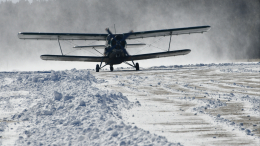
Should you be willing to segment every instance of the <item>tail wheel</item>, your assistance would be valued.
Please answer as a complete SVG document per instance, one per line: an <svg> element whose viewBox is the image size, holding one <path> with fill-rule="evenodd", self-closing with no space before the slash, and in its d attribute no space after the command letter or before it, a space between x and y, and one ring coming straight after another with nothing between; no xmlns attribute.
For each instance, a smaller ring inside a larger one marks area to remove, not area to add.
<svg viewBox="0 0 260 146"><path fill-rule="evenodd" d="M113 66L110 66L110 71L113 71Z"/></svg>
<svg viewBox="0 0 260 146"><path fill-rule="evenodd" d="M136 69L138 72L139 68L139 63L136 63Z"/></svg>
<svg viewBox="0 0 260 146"><path fill-rule="evenodd" d="M96 66L96 72L99 72L99 68L100 70L98 63Z"/></svg>

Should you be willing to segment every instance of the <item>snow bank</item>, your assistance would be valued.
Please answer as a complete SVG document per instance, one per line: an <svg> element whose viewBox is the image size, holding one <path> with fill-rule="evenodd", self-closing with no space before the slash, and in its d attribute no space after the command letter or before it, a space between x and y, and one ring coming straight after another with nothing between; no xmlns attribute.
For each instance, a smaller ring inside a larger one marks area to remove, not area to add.
<svg viewBox="0 0 260 146"><path fill-rule="evenodd" d="M44 72L27 72L1 73L1 80L8 77L14 80L9 84L1 84L0 91L5 93L16 91L28 91L30 94L22 95L18 95L7 97L0 97L1 102L0 106L0 110L4 112L11 108L6 106L7 100L14 110L18 106L20 110L10 117L6 117L10 120L14 121L14 125L9 125L9 127L16 125L17 140L14 145L179 145L169 143L165 137L152 134L147 131L141 129L124 123L120 111L123 109L129 109L136 104L130 102L123 94L119 92L102 90L98 89L93 85L105 82L104 80L97 80L89 71L72 69L73 70ZM9 124L5 122L0 122L0 136L4 136L5 131ZM0 139L0 144L6 145L4 139L9 139L4 137ZM15 99L15 102L9 102Z"/></svg>

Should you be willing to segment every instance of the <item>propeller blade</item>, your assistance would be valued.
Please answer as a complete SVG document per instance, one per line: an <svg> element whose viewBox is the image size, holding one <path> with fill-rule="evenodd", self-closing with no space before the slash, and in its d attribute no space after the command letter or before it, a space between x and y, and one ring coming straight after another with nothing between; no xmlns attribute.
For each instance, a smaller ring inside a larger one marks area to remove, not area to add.
<svg viewBox="0 0 260 146"><path fill-rule="evenodd" d="M113 35L113 33L108 29L110 28L106 28L107 33L111 35Z"/></svg>
<svg viewBox="0 0 260 146"><path fill-rule="evenodd" d="M124 37L120 40L124 40L128 38L133 32L133 30L129 31L129 32L124 34Z"/></svg>
<svg viewBox="0 0 260 146"><path fill-rule="evenodd" d="M108 29L110 28L106 28L107 33L111 36L109 37L113 37L111 38L115 39L115 35Z"/></svg>

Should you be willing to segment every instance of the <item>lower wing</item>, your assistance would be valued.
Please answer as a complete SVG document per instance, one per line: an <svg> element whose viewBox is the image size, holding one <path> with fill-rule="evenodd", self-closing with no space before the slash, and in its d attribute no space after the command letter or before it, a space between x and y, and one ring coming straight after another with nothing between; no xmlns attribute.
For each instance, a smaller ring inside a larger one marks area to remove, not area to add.
<svg viewBox="0 0 260 146"><path fill-rule="evenodd" d="M150 59L155 58L169 57L172 56L185 55L191 52L191 50L189 49L185 49L183 50L179 50L171 51L163 52L153 53L147 54L133 55L126 58L125 61L138 60Z"/></svg>
<svg viewBox="0 0 260 146"><path fill-rule="evenodd" d="M42 60L46 60L59 61L75 61L90 62L99 62L103 61L104 62L108 61L108 57L104 57L88 56L77 56L61 55L42 55L40 56Z"/></svg>
<svg viewBox="0 0 260 146"><path fill-rule="evenodd" d="M74 61L91 62L108 62L110 58L106 57L88 56L78 56L60 55L41 55L41 59L44 60L61 61ZM156 58L168 57L172 56L185 55L189 53L190 53L191 50L189 49L185 49L183 50L179 50L163 52L156 53L144 54L128 56L129 57L124 58L124 61L139 60L149 59Z"/></svg>

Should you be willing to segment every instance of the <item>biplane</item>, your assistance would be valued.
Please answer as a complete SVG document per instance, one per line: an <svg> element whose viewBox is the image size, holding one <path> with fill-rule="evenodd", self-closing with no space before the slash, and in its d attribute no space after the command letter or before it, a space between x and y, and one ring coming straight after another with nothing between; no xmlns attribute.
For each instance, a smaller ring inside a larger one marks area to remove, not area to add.
<svg viewBox="0 0 260 146"><path fill-rule="evenodd" d="M171 39L172 35L177 35L207 32L210 28L210 26L195 26L197 27L176 28L170 29L154 30L150 31L136 32L131 31L127 33L119 34L113 34L107 27L106 34L77 33L53 33L31 32L18 32L18 38L26 40L28 39L37 40L58 40L59 45L61 53L61 55L42 55L40 56L42 60L63 61L72 61L95 62L99 62L101 63L96 65L96 72L99 72L99 70L107 65L110 65L110 70L113 71L113 66L118 64L125 63L133 67L137 70L139 70L139 63L134 63L134 61L139 60L158 58L182 55L186 55L192 51L190 49L176 50L170 51ZM129 54L126 48L133 47L138 47L147 45L143 43L135 44L127 44L126 40L138 39L152 37L158 37L160 36L170 36L169 46L168 51L163 52L151 53L147 54L131 55ZM104 49L104 53L100 56L81 56L63 55L62 49L60 44L60 40L92 40L105 41L105 45L74 46L74 48L94 49L99 52L97 49ZM102 62L104 64L102 67Z"/></svg>

